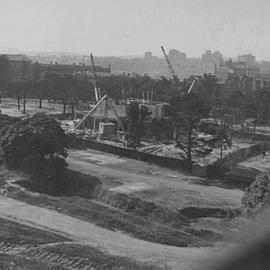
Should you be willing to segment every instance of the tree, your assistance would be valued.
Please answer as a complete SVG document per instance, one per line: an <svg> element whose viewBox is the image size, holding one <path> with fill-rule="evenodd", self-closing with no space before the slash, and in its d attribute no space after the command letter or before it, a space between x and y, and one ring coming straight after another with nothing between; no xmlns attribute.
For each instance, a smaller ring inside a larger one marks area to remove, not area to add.
<svg viewBox="0 0 270 270"><path fill-rule="evenodd" d="M161 119L153 118L151 121L149 133L148 135L154 137L155 140L171 140L173 137L173 121L172 123L171 119Z"/></svg>
<svg viewBox="0 0 270 270"><path fill-rule="evenodd" d="M50 177L54 177L63 171L67 164L65 160L67 156L68 139L58 122L44 114L37 114L32 117L24 120L19 120L14 123L11 130L6 130L7 135L4 140L1 140L1 147L3 150L3 157L6 164L10 167L31 172L36 173ZM2 125L1 132L4 127Z"/></svg>
<svg viewBox="0 0 270 270"><path fill-rule="evenodd" d="M39 106L40 110L42 108L42 104L43 100L47 97L46 93L46 89L48 85L48 81L47 80L43 78L44 79L39 79L34 82L36 93L37 91L37 95L39 102Z"/></svg>
<svg viewBox="0 0 270 270"><path fill-rule="evenodd" d="M127 131L126 138L128 142L128 144L132 146L135 149L139 146L141 141L141 137L143 136L145 131L144 128L144 122L151 113L149 112L147 107L143 106L142 105L141 108L137 102L133 102L128 105L126 109L127 119Z"/></svg>
<svg viewBox="0 0 270 270"><path fill-rule="evenodd" d="M241 108L241 111L243 115L243 119L245 120L249 118L253 118L253 131L255 134L256 130L256 127L258 123L262 123L268 120L270 112L269 104L270 100L270 93L269 89L261 89L254 92L247 92L244 98L244 101Z"/></svg>
<svg viewBox="0 0 270 270"><path fill-rule="evenodd" d="M195 133L195 129L199 123L202 118L208 117L211 107L198 97L195 93L191 92L190 94L185 94L181 95L180 93L171 100L171 106L174 111L174 115L176 130L176 137L177 147L181 150L179 153L182 158L187 161L189 167L191 170L192 162L192 154L196 152L194 148L198 146L198 141ZM209 151L206 148L205 151Z"/></svg>
<svg viewBox="0 0 270 270"><path fill-rule="evenodd" d="M232 144L232 132L229 127L224 125L224 126L217 131L216 138L217 144L220 148L220 158L224 157L223 156L223 149L229 147L227 148L231 148Z"/></svg>
<svg viewBox="0 0 270 270"><path fill-rule="evenodd" d="M25 115L26 111L26 96L27 96L30 85L30 81L27 81L23 79L13 79L11 83L11 87L10 85L13 94L17 99L17 106L19 111L21 108L21 102L23 106L23 112Z"/></svg>
<svg viewBox="0 0 270 270"><path fill-rule="evenodd" d="M75 76L66 76L65 79L65 84L67 88L66 90L66 94L68 101L69 106L70 104L72 116L73 118L75 115L75 106L78 106L79 101L83 100L87 100L91 99L91 95L92 91L90 91L91 89L91 84L85 80L82 79Z"/></svg>

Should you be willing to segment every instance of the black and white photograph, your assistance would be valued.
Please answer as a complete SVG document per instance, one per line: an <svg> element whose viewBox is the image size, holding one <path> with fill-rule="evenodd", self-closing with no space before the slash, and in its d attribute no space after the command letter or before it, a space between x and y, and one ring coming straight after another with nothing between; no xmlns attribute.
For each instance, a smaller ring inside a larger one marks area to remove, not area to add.
<svg viewBox="0 0 270 270"><path fill-rule="evenodd" d="M0 270L270 270L270 0L20 0L0 0Z"/></svg>

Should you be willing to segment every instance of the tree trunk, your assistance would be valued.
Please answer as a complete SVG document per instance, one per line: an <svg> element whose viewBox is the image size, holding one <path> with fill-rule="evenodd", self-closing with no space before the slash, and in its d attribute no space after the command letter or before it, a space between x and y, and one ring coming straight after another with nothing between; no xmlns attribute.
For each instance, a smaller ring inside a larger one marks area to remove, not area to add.
<svg viewBox="0 0 270 270"><path fill-rule="evenodd" d="M19 111L20 109L20 97L17 97L17 105Z"/></svg>
<svg viewBox="0 0 270 270"><path fill-rule="evenodd" d="M187 153L187 160L190 171L192 168L192 140L193 126L190 126L188 134L188 138Z"/></svg>
<svg viewBox="0 0 270 270"><path fill-rule="evenodd" d="M63 114L66 114L66 103L63 103Z"/></svg>
<svg viewBox="0 0 270 270"><path fill-rule="evenodd" d="M254 128L253 132L255 133L256 132L257 120L256 118L254 124Z"/></svg>
<svg viewBox="0 0 270 270"><path fill-rule="evenodd" d="M24 95L23 102L23 114L26 114L26 98Z"/></svg>
<svg viewBox="0 0 270 270"><path fill-rule="evenodd" d="M71 108L72 118L74 118L75 114L74 105L73 101L71 104Z"/></svg>

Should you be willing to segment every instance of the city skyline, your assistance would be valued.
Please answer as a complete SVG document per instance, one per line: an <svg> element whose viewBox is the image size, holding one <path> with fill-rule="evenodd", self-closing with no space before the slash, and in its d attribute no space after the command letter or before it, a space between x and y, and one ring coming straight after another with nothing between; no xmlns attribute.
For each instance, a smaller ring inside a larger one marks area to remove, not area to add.
<svg viewBox="0 0 270 270"><path fill-rule="evenodd" d="M255 54L258 60L270 60L269 46L270 42L270 34L267 28L270 22L267 8L270 4L267 0L260 0L256 2L249 0L228 1L200 0L173 0L169 1L159 0L136 1L128 0L92 0L88 1L62 0L47 1L35 0L1 0L0 5L0 15L1 47L11 51L38 52L56 52L80 54L88 54L92 52L98 56L136 56L143 55L145 51L152 51L154 56L162 56L159 46L163 45L167 50L175 48L186 53L188 57L200 57L208 49L213 51L218 50L227 58L250 53Z"/></svg>

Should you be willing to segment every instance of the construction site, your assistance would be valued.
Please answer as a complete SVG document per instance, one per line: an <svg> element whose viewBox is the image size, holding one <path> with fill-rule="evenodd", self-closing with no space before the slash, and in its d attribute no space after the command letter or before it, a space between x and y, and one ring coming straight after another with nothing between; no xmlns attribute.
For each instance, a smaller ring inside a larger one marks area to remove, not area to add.
<svg viewBox="0 0 270 270"><path fill-rule="evenodd" d="M269 238L270 204L270 114L269 1L210 1L192 0L148 1L120 0L116 1L58 0L0 0L0 25L1 33L0 56L0 270L270 270Z"/></svg>
<svg viewBox="0 0 270 270"><path fill-rule="evenodd" d="M268 128L257 126L257 133L243 130L226 118L203 117L194 131L195 150L192 157L192 169L188 170L183 155L185 151L179 147L174 134L168 139L158 139L153 136L142 136L140 143L134 147L128 140L127 109L130 104L138 103L138 111L145 107L148 115L144 122L144 129L150 129L153 119L167 121L170 104L155 100L155 90L131 91L127 89L121 89L122 97L117 103L108 93L101 93L93 56L91 54L93 75L90 81L94 84L95 103L80 102L74 114L69 109L63 115L61 102L43 101L43 108L38 108L39 99L28 99L26 114L18 110L16 98L1 98L1 114L24 119L41 112L46 114L57 120L69 138L69 145L67 161L68 168L64 176L64 182L55 183L42 179L37 180L26 173L12 170L1 164L0 183L0 201L3 206L0 210L0 261L0 267L17 266L26 266L30 269L76 269L81 270L100 269L113 270L117 269L174 270L207 269L219 256L242 245L241 238L245 238L251 221L241 215L242 200L244 193L244 188L254 181L258 175L268 171L268 163L270 152ZM177 77L163 47L161 47L177 91L181 91ZM230 145L217 141L219 130L229 130L231 135ZM190 95L193 91L199 78L194 78L189 84L184 95ZM204 145L212 145L210 152Z"/></svg>

